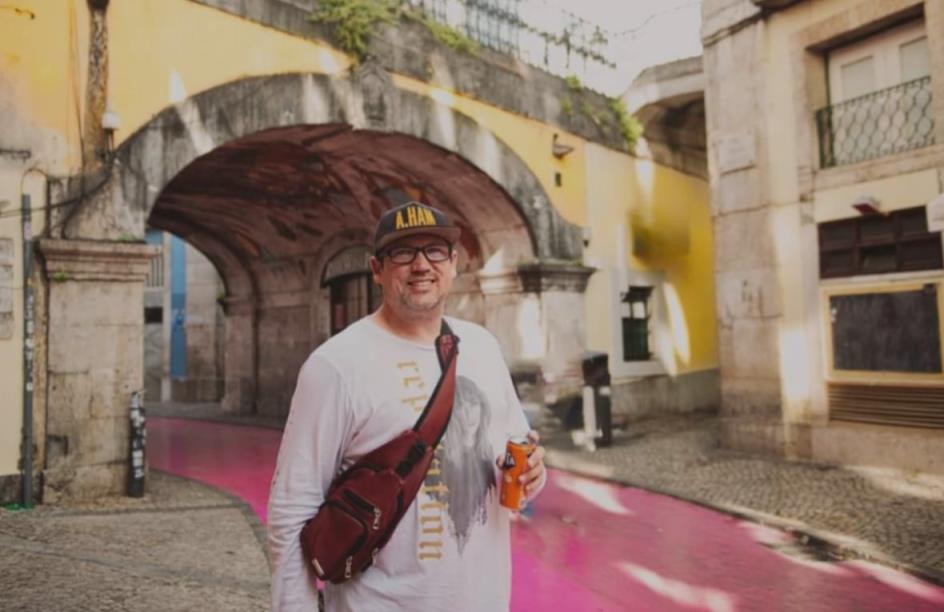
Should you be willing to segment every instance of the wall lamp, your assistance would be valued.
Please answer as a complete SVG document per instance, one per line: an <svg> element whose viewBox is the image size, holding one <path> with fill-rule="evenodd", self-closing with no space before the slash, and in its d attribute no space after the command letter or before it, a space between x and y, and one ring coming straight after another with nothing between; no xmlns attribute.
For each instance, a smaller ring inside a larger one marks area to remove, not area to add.
<svg viewBox="0 0 944 612"><path fill-rule="evenodd" d="M562 159L574 150L573 146L558 142L559 135L555 133L552 140L552 153L556 159Z"/></svg>

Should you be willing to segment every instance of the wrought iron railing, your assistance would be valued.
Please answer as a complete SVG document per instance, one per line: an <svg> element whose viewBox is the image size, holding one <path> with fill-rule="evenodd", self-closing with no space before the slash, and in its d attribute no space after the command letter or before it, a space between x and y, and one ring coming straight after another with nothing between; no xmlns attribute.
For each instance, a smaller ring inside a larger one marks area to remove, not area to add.
<svg viewBox="0 0 944 612"><path fill-rule="evenodd" d="M616 65L607 56L609 42L607 33L600 27L542 0L402 0L424 12L428 17L452 27L483 46L508 54L560 76L576 75L585 84L598 88L611 77Z"/></svg>
<svg viewBox="0 0 944 612"><path fill-rule="evenodd" d="M925 77L823 108L816 112L820 149L821 167L825 168L861 162L932 145L934 141L934 123L930 77Z"/></svg>

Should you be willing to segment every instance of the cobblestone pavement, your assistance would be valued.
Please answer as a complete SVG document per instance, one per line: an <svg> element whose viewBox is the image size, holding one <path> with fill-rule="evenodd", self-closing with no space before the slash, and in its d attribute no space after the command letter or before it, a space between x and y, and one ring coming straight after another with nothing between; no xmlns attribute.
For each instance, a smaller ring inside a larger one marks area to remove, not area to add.
<svg viewBox="0 0 944 612"><path fill-rule="evenodd" d="M256 611L268 609L269 582L267 561L259 538L259 522L242 501L198 483L152 471L148 483L148 495L141 499L116 497L90 503L12 511L0 507L0 608L6 612L47 610L144 612L198 610Z"/></svg>
<svg viewBox="0 0 944 612"><path fill-rule="evenodd" d="M839 468L732 453L718 448L719 420L711 415L665 417L632 423L624 430L615 431L613 446L590 452L576 447L570 434L548 419L538 426L549 449L548 463L566 470L596 476L675 496L789 530L824 546L830 553L846 557L863 557L896 566L944 585L944 480L890 471Z"/></svg>

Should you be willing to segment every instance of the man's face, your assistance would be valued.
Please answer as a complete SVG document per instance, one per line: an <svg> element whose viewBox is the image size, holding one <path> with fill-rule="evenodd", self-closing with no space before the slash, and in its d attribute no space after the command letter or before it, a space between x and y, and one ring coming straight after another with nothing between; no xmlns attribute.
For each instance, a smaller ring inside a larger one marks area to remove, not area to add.
<svg viewBox="0 0 944 612"><path fill-rule="evenodd" d="M402 318L413 320L438 315L456 275L457 254L444 239L435 236L421 234L396 241L385 248L380 257L370 259L374 280L383 287L384 305ZM396 263L395 258L408 256L410 248L432 248L433 253L440 248L449 254L443 262L431 262L422 251L417 252L411 263Z"/></svg>

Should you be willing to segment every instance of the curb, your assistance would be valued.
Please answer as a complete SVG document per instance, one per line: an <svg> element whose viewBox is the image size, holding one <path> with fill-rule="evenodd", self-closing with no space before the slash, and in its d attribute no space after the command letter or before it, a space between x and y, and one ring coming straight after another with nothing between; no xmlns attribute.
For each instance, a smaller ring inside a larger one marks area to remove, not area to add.
<svg viewBox="0 0 944 612"><path fill-rule="evenodd" d="M669 497L737 518L747 520L784 531L792 535L802 543L816 548L836 559L854 557L878 563L906 573L920 579L944 587L944 571L900 561L880 551L874 544L843 534L815 528L801 521L774 515L735 504L715 503L649 485L639 483L612 473L611 468L583 459L568 456L560 451L548 448L545 461L549 467L626 486Z"/></svg>

